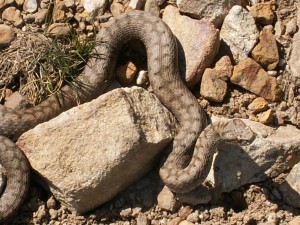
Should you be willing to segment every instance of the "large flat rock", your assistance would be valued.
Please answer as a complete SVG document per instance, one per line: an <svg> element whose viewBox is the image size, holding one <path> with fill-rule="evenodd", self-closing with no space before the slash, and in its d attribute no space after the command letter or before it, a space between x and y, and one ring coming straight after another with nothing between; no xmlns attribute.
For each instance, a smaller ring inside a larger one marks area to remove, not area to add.
<svg viewBox="0 0 300 225"><path fill-rule="evenodd" d="M254 133L256 133L256 138L250 145L240 146L235 144L225 143L220 148L215 156L214 162L207 180L214 185L214 189L218 192L229 192L246 184L257 183L277 176L281 173L293 167L296 163L300 161L300 130L291 125L283 126L276 128L264 125L260 123L249 120L243 120L247 126L249 126ZM212 121L227 120L223 118L213 117Z"/></svg>
<svg viewBox="0 0 300 225"><path fill-rule="evenodd" d="M155 96L140 88L117 89L101 96L93 101L68 110L50 121L39 125L21 136L17 143L27 156L33 168L43 179L49 187L55 198L72 210L78 213L84 213L108 201L123 189L149 171L158 155L172 139L172 132L174 128L171 115Z"/></svg>

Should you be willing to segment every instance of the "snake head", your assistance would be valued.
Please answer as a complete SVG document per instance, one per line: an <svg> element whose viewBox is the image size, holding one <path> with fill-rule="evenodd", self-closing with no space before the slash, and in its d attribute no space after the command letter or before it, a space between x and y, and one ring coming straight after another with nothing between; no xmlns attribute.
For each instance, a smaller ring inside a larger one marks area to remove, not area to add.
<svg viewBox="0 0 300 225"><path fill-rule="evenodd" d="M233 143L238 143L242 145L247 145L251 143L255 138L255 134L250 128L250 127L245 124L242 120L238 119L234 119L225 123L223 130L222 130L220 135L222 140Z"/></svg>

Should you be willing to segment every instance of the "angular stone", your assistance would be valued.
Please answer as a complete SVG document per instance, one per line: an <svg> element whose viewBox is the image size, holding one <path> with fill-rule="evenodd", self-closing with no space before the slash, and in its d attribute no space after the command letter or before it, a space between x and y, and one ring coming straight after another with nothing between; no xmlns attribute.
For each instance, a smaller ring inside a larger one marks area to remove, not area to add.
<svg viewBox="0 0 300 225"><path fill-rule="evenodd" d="M233 75L230 79L232 83L236 84L268 100L275 101L279 100L282 94L282 92L275 78L270 76L256 61L250 58L247 58L240 61L239 64L234 67Z"/></svg>
<svg viewBox="0 0 300 225"><path fill-rule="evenodd" d="M279 62L279 56L276 39L274 34L273 33L273 27L271 26L265 26L261 32L259 42L255 47L252 52L252 57L261 65L266 69L269 70L275 70Z"/></svg>
<svg viewBox="0 0 300 225"><path fill-rule="evenodd" d="M264 98L260 97L259 97L255 99L248 105L248 109L252 111L254 113L258 113L264 111L268 109L268 103Z"/></svg>
<svg viewBox="0 0 300 225"><path fill-rule="evenodd" d="M296 207L300 208L300 162L297 163L292 169L286 179L279 187L279 189L283 198L284 202L294 207Z"/></svg>
<svg viewBox="0 0 300 225"><path fill-rule="evenodd" d="M179 201L177 200L175 195L169 190L167 186L164 186L162 190L160 192L157 197L157 203L160 208L163 209L173 212L179 208L180 206Z"/></svg>
<svg viewBox="0 0 300 225"><path fill-rule="evenodd" d="M187 84L190 87L200 82L203 73L205 69L209 67L213 62L219 48L219 33L217 29L212 24L207 21L203 20L195 20L183 15L180 15L178 9L175 7L170 5L165 8L163 19L168 25L178 40L179 58L179 69L180 73Z"/></svg>
<svg viewBox="0 0 300 225"><path fill-rule="evenodd" d="M259 35L254 19L249 12L244 9L240 6L233 6L226 17L224 21L221 30L220 35L221 41L222 39L221 46L222 50L229 54L231 54L236 63L245 58L247 58L249 54L252 50L257 42Z"/></svg>
<svg viewBox="0 0 300 225"><path fill-rule="evenodd" d="M269 2L265 2L267 3L258 3L254 5L250 8L250 12L251 14L257 22L263 25L270 25L272 24L274 19L274 15L275 5Z"/></svg>
<svg viewBox="0 0 300 225"><path fill-rule="evenodd" d="M257 115L259 122L263 123L264 124L272 124L274 120L274 114L272 110L270 109L266 111L261 113L262 114Z"/></svg>
<svg viewBox="0 0 300 225"><path fill-rule="evenodd" d="M230 57L228 56L222 56L219 61L215 64L215 68L214 68L219 78L225 81L229 79L232 75L233 71L233 67L231 63Z"/></svg>
<svg viewBox="0 0 300 225"><path fill-rule="evenodd" d="M0 24L0 48L6 47L10 45L10 44L13 40L15 38L15 34L13 28L10 26L4 24Z"/></svg>
<svg viewBox="0 0 300 225"><path fill-rule="evenodd" d="M227 83L221 79L219 77L214 69L207 68L204 73L202 78L200 90L200 94L205 98L212 101L217 102L222 102L227 92Z"/></svg>
<svg viewBox="0 0 300 225"><path fill-rule="evenodd" d="M228 13L231 8L235 5L241 5L242 0L217 0L219 1L211 0L177 0L177 4L180 12L187 14L192 17L197 19L201 19L204 18L208 20L213 23L216 27L220 27L223 22L225 17Z"/></svg>
<svg viewBox="0 0 300 225"><path fill-rule="evenodd" d="M69 208L79 213L84 213L91 210L109 200L126 187L142 176L152 168L154 162L159 154L172 139L172 132L175 128L173 117L162 105L154 95L140 88L133 88L129 89L117 89L101 96L93 101L68 110L50 121L39 125L22 135L18 140L18 144L25 153L29 160L33 169L44 179L56 199Z"/></svg>
<svg viewBox="0 0 300 225"><path fill-rule="evenodd" d="M288 64L289 64L292 76L298 79L300 79L300 50L299 52L300 46L300 32L298 29L298 32L294 35L292 45L292 49L290 59L288 62ZM298 16L297 24L299 28L300 26L300 10L298 10L297 18Z"/></svg>
<svg viewBox="0 0 300 225"><path fill-rule="evenodd" d="M208 176L207 181L213 184L213 192L215 193L230 192L246 184L254 183L263 181L279 175L281 173L293 167L300 159L300 138L300 130L291 125L281 126L275 129L275 128L261 124L261 123L243 119L243 122L256 134L256 138L250 145L240 146L233 144L225 143L219 148L217 153L214 158L213 165ZM212 117L212 121L226 120L228 119L222 118Z"/></svg>

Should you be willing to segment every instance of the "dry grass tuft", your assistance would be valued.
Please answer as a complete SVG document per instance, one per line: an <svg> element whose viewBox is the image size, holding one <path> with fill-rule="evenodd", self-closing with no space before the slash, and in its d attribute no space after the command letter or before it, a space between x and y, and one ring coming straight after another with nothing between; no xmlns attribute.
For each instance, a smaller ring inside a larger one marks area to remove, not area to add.
<svg viewBox="0 0 300 225"><path fill-rule="evenodd" d="M41 33L23 32L19 32L14 42L7 48L0 51L0 90L4 90L8 87L15 90L18 89L21 94L26 96L30 103L34 105L40 103L48 97L58 92L65 83L72 82L77 75L82 71L86 63L89 54L95 45L95 38L89 38L79 39L77 34L73 33L69 37L63 36L47 37Z"/></svg>

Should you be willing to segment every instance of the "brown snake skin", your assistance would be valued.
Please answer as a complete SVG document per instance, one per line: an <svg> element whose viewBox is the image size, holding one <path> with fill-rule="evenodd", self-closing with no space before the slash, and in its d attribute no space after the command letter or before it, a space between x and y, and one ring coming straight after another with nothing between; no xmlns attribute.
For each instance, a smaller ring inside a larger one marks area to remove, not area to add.
<svg viewBox="0 0 300 225"><path fill-rule="evenodd" d="M0 136L0 159L0 163L5 168L7 180L5 189L0 198L0 223L14 215L24 200L29 184L30 168L26 158L10 139L15 140L24 132L45 121L78 104L92 100L104 92L108 82L112 79L118 53L122 45L130 40L139 39L144 43L147 53L149 79L154 92L160 100L173 114L179 122L178 132L174 139L172 151L162 167L160 173L163 182L176 192L186 192L198 185L203 177L201 173L204 169L210 158L207 154L201 156L203 149L207 147L199 140L196 145L201 150L195 150L191 163L187 168L191 158L191 153L195 143L201 132L207 125L206 116L196 99L185 86L179 75L177 65L177 51L176 40L168 27L161 19L141 11L134 11L127 14L123 14L115 18L104 29L103 27L97 36L97 44L85 69L78 78L78 82L81 86L75 91L68 86L63 87L61 92L57 97L52 96L39 105L33 108L16 112L8 109L3 106L0 107Z"/></svg>

